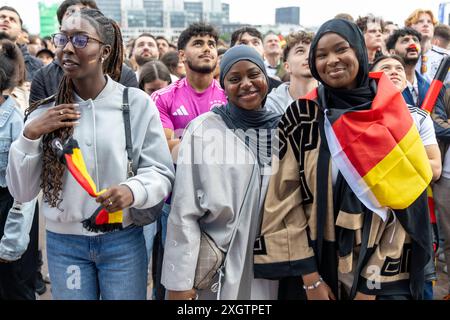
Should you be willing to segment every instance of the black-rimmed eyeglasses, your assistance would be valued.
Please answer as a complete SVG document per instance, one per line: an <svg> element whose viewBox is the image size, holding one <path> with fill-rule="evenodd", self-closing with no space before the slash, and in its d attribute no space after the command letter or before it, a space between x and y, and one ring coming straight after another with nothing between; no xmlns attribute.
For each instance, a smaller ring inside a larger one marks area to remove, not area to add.
<svg viewBox="0 0 450 320"><path fill-rule="evenodd" d="M94 40L102 44L105 44L100 40L92 37L85 34L76 34L72 36L69 36L63 33L57 33L52 35L52 37L54 45L59 48L64 48L67 44L70 41L75 48L81 49L86 47L89 41L90 40Z"/></svg>

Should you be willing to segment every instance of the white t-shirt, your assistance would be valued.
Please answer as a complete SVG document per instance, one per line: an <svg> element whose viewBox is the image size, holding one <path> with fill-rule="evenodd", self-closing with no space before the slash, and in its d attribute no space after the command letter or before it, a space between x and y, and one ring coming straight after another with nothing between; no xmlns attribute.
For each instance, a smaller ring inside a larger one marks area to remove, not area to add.
<svg viewBox="0 0 450 320"><path fill-rule="evenodd" d="M426 63L427 67L427 71L423 74L421 73L422 57L420 57L418 62L416 65L416 70L430 83L431 83L437 71L442 60L445 56L449 54L449 51L438 47L433 45L431 49L423 54L428 58ZM450 81L450 73L448 73L445 79L444 83L447 85Z"/></svg>
<svg viewBox="0 0 450 320"><path fill-rule="evenodd" d="M422 141L425 147L426 146L437 144L437 141L434 128L433 122L429 114L425 111L416 107L408 105L408 108L415 123L419 132Z"/></svg>

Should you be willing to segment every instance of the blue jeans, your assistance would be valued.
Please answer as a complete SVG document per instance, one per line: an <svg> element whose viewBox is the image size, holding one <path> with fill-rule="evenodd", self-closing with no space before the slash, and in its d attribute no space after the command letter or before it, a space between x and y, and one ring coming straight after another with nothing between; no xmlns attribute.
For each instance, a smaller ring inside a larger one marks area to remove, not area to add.
<svg viewBox="0 0 450 320"><path fill-rule="evenodd" d="M155 222L150 224L143 227L143 230L145 241L148 260L149 262L152 256L152 255L154 239L157 231L157 222Z"/></svg>
<svg viewBox="0 0 450 320"><path fill-rule="evenodd" d="M423 299L426 300L433 300L433 282L431 281L425 281L424 288L424 294Z"/></svg>
<svg viewBox="0 0 450 320"><path fill-rule="evenodd" d="M171 205L166 203L165 203L162 210L161 221L162 242L163 249L164 248L167 230L167 226L169 214L171 209Z"/></svg>
<svg viewBox="0 0 450 320"><path fill-rule="evenodd" d="M146 300L147 268L148 263L142 227L130 226L122 230L95 236L88 236L59 234L47 231L47 252L49 273L52 285L52 294L54 300L96 300L100 299L107 300Z"/></svg>

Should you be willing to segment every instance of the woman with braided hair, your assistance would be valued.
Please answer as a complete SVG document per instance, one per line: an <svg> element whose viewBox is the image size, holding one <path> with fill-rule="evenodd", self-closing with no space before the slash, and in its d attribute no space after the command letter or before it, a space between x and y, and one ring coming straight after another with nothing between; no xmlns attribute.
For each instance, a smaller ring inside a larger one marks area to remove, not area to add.
<svg viewBox="0 0 450 320"><path fill-rule="evenodd" d="M122 64L123 47L120 29L115 22L103 16L98 10L83 9L64 19L59 33L53 36L58 58L64 70L64 75L57 93L53 99L44 100L27 110L27 119L23 133L11 147L11 160L7 172L7 180L13 196L22 202L34 198L42 188L44 201L42 209L46 217L47 241L47 252L53 299L146 299L147 259L142 228L134 225L129 208L142 209L157 207L171 191L174 176L172 162L156 107L143 91L132 88L124 95L125 88L117 82ZM76 140L85 162L85 173L92 178L92 182L102 193L93 199L80 185L60 161L54 149L56 138L63 143ZM85 223L100 206L108 211L107 217L122 211L119 228L117 220L103 228L86 227ZM131 156L135 175L129 178L125 124L122 106L125 95L129 101L132 149Z"/></svg>

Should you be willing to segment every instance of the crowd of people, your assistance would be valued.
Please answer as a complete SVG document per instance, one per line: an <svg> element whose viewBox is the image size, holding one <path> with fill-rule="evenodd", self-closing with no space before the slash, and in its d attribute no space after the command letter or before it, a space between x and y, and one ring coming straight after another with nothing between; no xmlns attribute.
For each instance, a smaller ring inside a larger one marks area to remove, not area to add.
<svg viewBox="0 0 450 320"><path fill-rule="evenodd" d="M240 299L363 300L433 300L433 287L437 279L436 260L443 260L445 273L450 265L450 112L450 74L443 78L443 87L432 102L431 114L423 109L430 86L450 50L450 26L438 23L432 11L420 8L405 16L404 27L371 15L356 18L342 12L321 25L316 32L298 31L283 36L270 32L264 35L254 27L243 27L232 32L230 44L221 39L215 27L205 22L193 23L180 34L175 43L165 37L144 33L125 43L118 24L102 14L94 0L63 0L57 12L59 31L45 39L28 33L18 11L9 6L0 7L0 274L0 299L33 300L47 290L44 281L49 281L53 300L146 300ZM46 258L38 244L39 212L45 217ZM224 255L218 266L211 267L212 256L204 256L207 245ZM210 273L210 283L199 285L197 279L204 268ZM44 257L48 263L49 280L41 274ZM152 293L148 298L147 287L151 281Z"/></svg>

